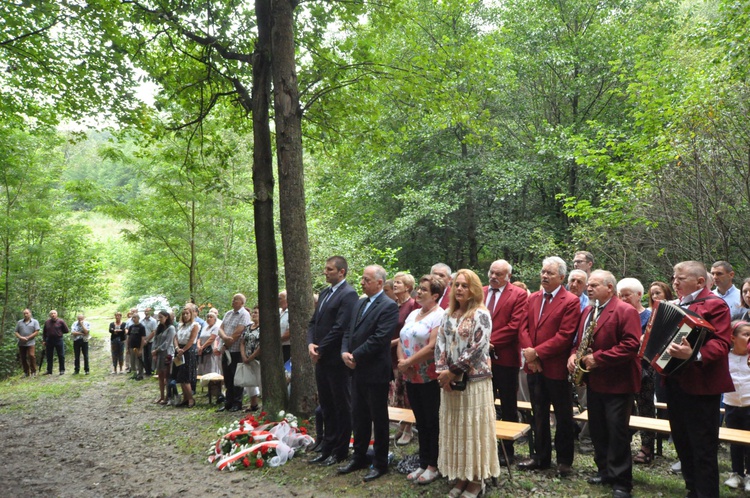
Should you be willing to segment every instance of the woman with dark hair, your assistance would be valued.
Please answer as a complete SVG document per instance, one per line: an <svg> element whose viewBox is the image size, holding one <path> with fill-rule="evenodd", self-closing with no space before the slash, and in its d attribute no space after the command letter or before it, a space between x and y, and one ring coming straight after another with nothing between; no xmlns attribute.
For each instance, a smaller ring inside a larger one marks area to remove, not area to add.
<svg viewBox="0 0 750 498"><path fill-rule="evenodd" d="M109 331L111 335L111 350L113 369L112 373L116 375L118 363L120 368L120 374L124 373L123 367L124 361L124 354L125 348L124 343L126 338L125 325L122 321L122 313L116 311L115 316L115 321L110 323L109 327Z"/></svg>
<svg viewBox="0 0 750 498"><path fill-rule="evenodd" d="M649 287L648 297L649 303L649 309L653 311L657 302L662 300L667 301L671 301L674 299L671 287L666 283L659 281L653 281Z"/></svg>
<svg viewBox="0 0 750 498"><path fill-rule="evenodd" d="M194 319L192 310L186 307L182 310L180 323L173 342L176 350L173 375L177 383L181 384L183 395L183 401L177 406L186 406L191 409L195 404L192 391L191 384L197 381L197 353L196 340L201 326Z"/></svg>
<svg viewBox="0 0 750 498"><path fill-rule="evenodd" d="M490 366L489 345L492 323L489 313L484 304L484 295L480 279L472 270L462 269L457 272L453 283L449 307L438 333L435 351L436 370L438 374L438 382L441 388L439 452L438 465L440 472L450 480L455 480L455 484L449 493L450 497L476 498L484 488L484 480L498 475L500 471L495 430L495 411L492 386L492 374Z"/></svg>
<svg viewBox="0 0 750 498"><path fill-rule="evenodd" d="M152 354L153 359L152 364L156 370L159 382L160 397L154 402L160 404L166 404L166 388L169 376L170 369L175 350L174 345L175 329L169 312L165 310L160 310L157 315L158 324L153 341Z"/></svg>
<svg viewBox="0 0 750 498"><path fill-rule="evenodd" d="M401 330L397 352L397 367L404 380L406 391L419 428L419 468L407 476L408 480L422 484L429 484L439 477L438 462L440 389L438 385L434 359L434 350L439 327L443 320L445 312L438 304L446 286L441 279L432 275L425 275L420 279L417 291L417 299L422 308L413 310L407 317Z"/></svg>
<svg viewBox="0 0 750 498"><path fill-rule="evenodd" d="M740 319L742 321L750 321L750 277L744 279L741 288L741 307L749 309L743 313Z"/></svg>

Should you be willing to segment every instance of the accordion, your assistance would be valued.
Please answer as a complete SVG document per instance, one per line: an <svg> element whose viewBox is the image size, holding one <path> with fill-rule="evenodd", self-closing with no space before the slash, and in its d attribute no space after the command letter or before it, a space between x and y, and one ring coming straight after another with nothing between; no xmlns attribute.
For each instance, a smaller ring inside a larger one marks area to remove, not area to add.
<svg viewBox="0 0 750 498"><path fill-rule="evenodd" d="M709 335L715 332L714 327L694 312L665 301L660 301L652 313L646 328L638 355L650 363L658 373L669 376L677 372L694 358ZM680 359L672 357L666 350L672 343L679 344L684 338L689 342L693 350L693 355L688 359Z"/></svg>

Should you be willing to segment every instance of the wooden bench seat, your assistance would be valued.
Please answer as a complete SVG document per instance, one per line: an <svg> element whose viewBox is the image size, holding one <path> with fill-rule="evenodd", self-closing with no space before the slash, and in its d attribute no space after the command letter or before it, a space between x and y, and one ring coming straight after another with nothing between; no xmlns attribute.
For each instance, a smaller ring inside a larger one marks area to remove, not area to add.
<svg viewBox="0 0 750 498"><path fill-rule="evenodd" d="M529 424L504 421L495 421L495 426L496 438L504 440L515 440L519 439L527 433L531 429ZM389 407L389 420L397 422L416 423L413 411L409 409Z"/></svg>
<svg viewBox="0 0 750 498"><path fill-rule="evenodd" d="M650 431L665 434L670 434L671 432L669 421L665 419L658 419L647 417L633 416L630 417L629 425L630 429ZM720 427L719 432L719 441L735 444L750 445L750 431L731 429L724 427ZM585 411L573 417L577 420L582 421L588 421L588 413Z"/></svg>

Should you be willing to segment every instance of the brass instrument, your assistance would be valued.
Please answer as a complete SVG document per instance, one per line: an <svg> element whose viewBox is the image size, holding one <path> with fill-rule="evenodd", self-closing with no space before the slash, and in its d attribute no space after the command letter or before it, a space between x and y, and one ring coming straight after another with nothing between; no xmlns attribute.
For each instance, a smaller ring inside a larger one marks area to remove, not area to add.
<svg viewBox="0 0 750 498"><path fill-rule="evenodd" d="M597 299L594 304L593 314L588 326L580 339L578 348L576 352L575 365L575 371L569 375L569 381L571 382L576 386L582 386L583 384L584 375L590 371L586 370L582 364L582 360L584 356L592 352L591 347L593 340L594 332L596 328L599 312L599 302Z"/></svg>

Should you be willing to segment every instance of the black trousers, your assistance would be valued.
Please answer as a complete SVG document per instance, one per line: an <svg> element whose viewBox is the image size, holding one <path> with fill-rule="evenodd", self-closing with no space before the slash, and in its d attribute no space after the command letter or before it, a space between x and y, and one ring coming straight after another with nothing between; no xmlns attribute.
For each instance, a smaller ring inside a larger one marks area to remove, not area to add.
<svg viewBox="0 0 750 498"><path fill-rule="evenodd" d="M147 342L143 347L143 359L145 374L150 377L153 373L152 360L152 350L153 342ZM192 391L195 392L195 390Z"/></svg>
<svg viewBox="0 0 750 498"><path fill-rule="evenodd" d="M667 390L668 415L674 444L681 463L683 477L689 494L701 498L719 498L719 483L718 456L721 395L693 395L685 392L674 378L666 378Z"/></svg>
<svg viewBox="0 0 750 498"><path fill-rule="evenodd" d="M84 342L82 339L73 341L75 359L74 360L74 370L76 374L80 371L80 356L82 352L84 361L84 371L88 373L89 371L89 357L88 353L89 349L89 342Z"/></svg>
<svg viewBox="0 0 750 498"><path fill-rule="evenodd" d="M437 380L425 383L419 383L405 382L406 389L408 398L415 417L418 428L419 455L420 467L425 469L429 466L437 467L439 448L439 424L440 390Z"/></svg>
<svg viewBox="0 0 750 498"><path fill-rule="evenodd" d="M351 372L342 362L331 365L317 363L315 369L316 381L320 406L323 414L325 436L323 441L322 454L335 457L340 460L348 455L349 445L352 429Z"/></svg>
<svg viewBox="0 0 750 498"><path fill-rule="evenodd" d="M494 395L495 399L500 399L501 403L499 420L518 422L517 400L519 379L517 367L508 367L492 364L492 382ZM501 443L504 447L509 459L514 458L514 450L513 441L508 441L502 440Z"/></svg>
<svg viewBox="0 0 750 498"><path fill-rule="evenodd" d="M366 462L367 452L372 435L374 440L373 446L374 452L372 467L387 472L388 462L389 434L388 401L389 383L367 383L367 379L359 378L355 375L352 380L352 420L354 432L354 460L361 463Z"/></svg>
<svg viewBox="0 0 750 498"><path fill-rule="evenodd" d="M571 383L566 380L555 380L546 378L542 373L535 373L527 376L533 412L535 457L540 466L548 468L551 464L551 457L552 445L550 423L550 404L554 407L556 421L555 446L558 464L572 465L574 456L574 445L575 433L573 415Z"/></svg>
<svg viewBox="0 0 750 498"><path fill-rule="evenodd" d="M52 374L53 361L55 350L57 353L59 365L59 370L62 374L65 370L65 355L63 338L48 338L46 342L47 373Z"/></svg>
<svg viewBox="0 0 750 498"><path fill-rule="evenodd" d="M629 419L632 411L634 394L613 394L601 393L588 389L587 396L590 435L594 448L594 459L600 476L612 484L613 489L620 489L628 492L632 491L632 461L630 449L631 435L629 427Z"/></svg>
<svg viewBox="0 0 750 498"><path fill-rule="evenodd" d="M750 446L735 444L730 444L731 470L741 476L750 475ZM750 406L741 407L737 406L725 405L725 421L728 428L744 430L750 430Z"/></svg>
<svg viewBox="0 0 750 498"><path fill-rule="evenodd" d="M236 368L242 361L241 353L239 352L231 352L231 364L227 362L226 354L222 354L222 370L226 389L225 406L228 409L233 407L237 407L241 408L243 395L243 387L233 385Z"/></svg>

